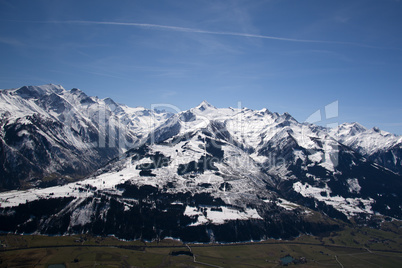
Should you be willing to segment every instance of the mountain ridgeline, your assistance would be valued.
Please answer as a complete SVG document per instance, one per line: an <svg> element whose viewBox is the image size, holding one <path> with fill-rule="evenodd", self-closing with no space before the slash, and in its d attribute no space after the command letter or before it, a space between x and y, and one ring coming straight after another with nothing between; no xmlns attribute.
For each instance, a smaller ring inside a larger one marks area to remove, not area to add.
<svg viewBox="0 0 402 268"><path fill-rule="evenodd" d="M206 102L192 109L175 114L139 108L131 108L108 99L89 97L79 89L65 90L61 86L47 85L0 91L1 135L1 156L0 231L22 233L63 234L90 233L96 235L114 235L120 238L153 240L172 237L187 241L210 242L231 242L294 237L304 233L319 234L339 229L344 224L363 224L378 227L382 222L402 219L401 137L376 129L367 129L357 123L340 125L337 129L329 129L306 123L299 123L290 115L261 110L226 108L217 108Z"/></svg>

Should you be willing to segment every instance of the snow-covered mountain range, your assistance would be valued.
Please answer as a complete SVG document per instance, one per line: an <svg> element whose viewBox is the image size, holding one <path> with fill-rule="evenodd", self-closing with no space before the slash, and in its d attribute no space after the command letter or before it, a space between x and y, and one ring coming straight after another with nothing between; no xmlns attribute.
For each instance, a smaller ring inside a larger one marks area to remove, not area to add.
<svg viewBox="0 0 402 268"><path fill-rule="evenodd" d="M239 241L264 239L270 237L284 238L306 233L317 233L338 229L343 221L376 225L384 220L402 220L401 138L377 129L368 130L358 124L342 124L336 129L329 129L311 124L298 122L291 115L274 113L266 109L256 110L233 108L217 108L206 102L192 109L175 114L163 113L117 104L111 100L87 96L76 88L66 92L61 86L48 85L1 91L1 122L2 174L16 174L17 181L38 186L46 186L46 176L56 178L83 176L78 182L57 181L59 185L4 192L0 194L0 231L59 234L88 232L99 235L111 234L128 239L156 239L174 237L187 241ZM1 178L3 187L16 185L10 175Z"/></svg>
<svg viewBox="0 0 402 268"><path fill-rule="evenodd" d="M0 159L1 166L0 179L0 189L11 189L19 187L29 187L48 184L53 184L83 178L107 162L120 154L127 148L136 146L142 143L153 127L167 119L171 115L166 113L158 113L141 107L131 108L124 105L117 104L111 99L99 99L95 97L90 97L80 90L75 88L68 91L58 85L45 85L43 86L25 86L20 88L0 91L0 112L1 116L0 125L0 146L1 150Z"/></svg>

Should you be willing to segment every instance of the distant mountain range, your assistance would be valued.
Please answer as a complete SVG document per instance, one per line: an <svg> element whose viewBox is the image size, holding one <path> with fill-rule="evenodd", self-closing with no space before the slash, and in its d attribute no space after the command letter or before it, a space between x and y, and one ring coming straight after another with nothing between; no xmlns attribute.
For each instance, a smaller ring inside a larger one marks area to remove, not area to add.
<svg viewBox="0 0 402 268"><path fill-rule="evenodd" d="M227 108L216 108L205 101L195 108L175 114L139 108L131 108L108 99L89 97L79 89L65 90L61 86L47 85L38 87L26 87L0 91L1 132L0 137L1 188L11 190L0 193L0 231L23 233L65 234L74 233L113 234L120 238L153 240L171 237L200 242L221 241L230 242L293 237L305 233L320 233L339 229L344 224L366 224L377 226L384 220L402 220L402 163L402 138L375 128L367 129L357 123L340 125L336 130L305 123L299 123L291 115L274 113L266 109L258 110Z"/></svg>

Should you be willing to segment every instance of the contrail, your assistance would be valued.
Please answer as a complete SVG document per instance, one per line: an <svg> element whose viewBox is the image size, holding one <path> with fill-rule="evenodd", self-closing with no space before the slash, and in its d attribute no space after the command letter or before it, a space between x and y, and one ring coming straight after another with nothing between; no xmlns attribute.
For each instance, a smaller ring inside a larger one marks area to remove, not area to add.
<svg viewBox="0 0 402 268"><path fill-rule="evenodd" d="M233 32L213 31L191 28L172 26L153 24L142 23L120 22L112 22L90 21L54 21L54 23L80 24L87 24L106 25L129 26L133 26L138 27L159 29L183 32L198 33L206 34L223 35L235 36L256 38L269 39L285 41L298 42L304 42L327 43L335 43L330 41L309 40L286 38L271 36L253 34Z"/></svg>
<svg viewBox="0 0 402 268"><path fill-rule="evenodd" d="M128 26L166 30L181 32L198 33L204 34L219 35L233 36L253 38L266 39L284 41L292 42L313 43L339 44L344 45L350 45L363 47L378 48L368 45L350 42L334 41L314 40L289 38L272 36L255 34L235 32L219 31L213 31L194 28L190 28L164 25L143 23L127 22L119 22L95 21L69 20L71 21L54 21L38 22L41 23L70 24L76 24L99 25L107 25L124 26Z"/></svg>

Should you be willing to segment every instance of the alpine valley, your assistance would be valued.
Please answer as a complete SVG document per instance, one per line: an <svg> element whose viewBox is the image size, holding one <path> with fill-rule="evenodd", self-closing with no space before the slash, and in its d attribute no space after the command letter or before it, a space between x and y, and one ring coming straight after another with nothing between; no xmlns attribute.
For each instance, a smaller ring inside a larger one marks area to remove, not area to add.
<svg viewBox="0 0 402 268"><path fill-rule="evenodd" d="M385 221L402 221L402 138L375 128L367 129L357 123L345 123L334 129L299 122L287 113L279 114L266 109L252 110L245 108L217 108L204 101L195 108L177 113L128 107L111 100L88 96L79 89L66 90L61 86L45 85L41 86L28 86L0 91L0 203L0 232L60 235L88 233L94 235L113 235L122 239L157 240L170 237L193 242L227 242L256 241L271 238L286 239L305 234L321 234L341 229L343 225L367 225L377 228Z"/></svg>

